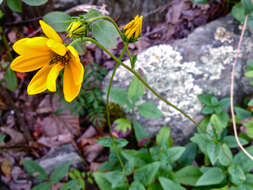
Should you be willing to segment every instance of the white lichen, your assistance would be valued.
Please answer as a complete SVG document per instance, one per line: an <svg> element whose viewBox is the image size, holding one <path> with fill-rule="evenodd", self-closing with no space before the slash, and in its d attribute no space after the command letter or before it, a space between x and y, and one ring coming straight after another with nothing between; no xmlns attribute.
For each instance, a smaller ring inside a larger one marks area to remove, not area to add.
<svg viewBox="0 0 253 190"><path fill-rule="evenodd" d="M145 76L148 84L166 99L181 109L194 118L194 117L201 112L202 106L197 97L197 95L203 93L203 88L196 83L197 80L202 81L202 85L204 80L216 80L221 78L222 72L227 64L231 64L235 55L235 51L232 46L224 46L213 48L210 46L206 46L206 54L200 58L200 62L184 62L181 54L169 45L158 45L150 48L138 55L138 57L135 68L136 71L141 70ZM148 90L146 90L145 96L147 100L145 101L156 102L159 109L163 112L166 124L172 120L178 120L185 121L188 119L173 108L168 106L164 102L160 100ZM128 86L132 78L132 74L122 67L119 67L114 78L114 83L124 83L124 85ZM124 62L130 66L129 61Z"/></svg>
<svg viewBox="0 0 253 190"><path fill-rule="evenodd" d="M218 27L216 30L214 37L214 39L223 43L225 42L232 43L233 41L232 36L231 38L231 33L228 31L223 27Z"/></svg>

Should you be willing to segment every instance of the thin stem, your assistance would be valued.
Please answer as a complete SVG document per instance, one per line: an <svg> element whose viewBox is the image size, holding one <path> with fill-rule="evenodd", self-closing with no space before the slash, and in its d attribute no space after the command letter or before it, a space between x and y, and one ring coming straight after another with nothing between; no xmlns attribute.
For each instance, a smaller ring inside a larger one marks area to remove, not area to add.
<svg viewBox="0 0 253 190"><path fill-rule="evenodd" d="M234 93L234 78L236 66L237 61L239 56L240 50L241 45L246 28L248 19L248 15L246 15L243 26L239 42L237 47L235 60L234 61L232 70L231 75L231 81L230 98L230 103L232 118L233 125L233 129L236 141L241 150L252 160L253 160L253 156L243 147L238 137L236 124L234 110L234 99L233 101Z"/></svg>
<svg viewBox="0 0 253 190"><path fill-rule="evenodd" d="M116 73L117 67L118 69L119 64L117 61L111 77L109 82L107 94L106 99L106 111L107 119L107 123L109 127L109 131L111 136L114 137L112 133L111 124L110 118L109 103L109 98L111 90L112 82L114 77ZM124 48L121 53L120 57L118 58L121 60L126 50L126 48Z"/></svg>
<svg viewBox="0 0 253 190"><path fill-rule="evenodd" d="M10 48L8 42L8 41L3 31L3 29L4 28L0 27L0 32L2 36L3 42L8 54L10 61L14 60L13 59Z"/></svg>
<svg viewBox="0 0 253 190"><path fill-rule="evenodd" d="M116 65L114 69L111 77L109 82L107 94L106 99L106 107L107 123L109 128L110 136L112 137L114 145L115 145L115 153L119 161L123 172L126 177L127 175L125 173L125 167L120 157L120 153L117 146L116 146L115 142L115 138L113 134L112 135L112 130L110 117L109 102L109 98L111 90L112 82L119 64L120 63L116 62ZM121 53L120 57L118 58L121 60L125 52L126 48L124 48Z"/></svg>
<svg viewBox="0 0 253 190"><path fill-rule="evenodd" d="M128 44L124 43L124 45L126 49L131 65L131 68L134 69L134 64L132 58L132 57L128 48Z"/></svg>
<svg viewBox="0 0 253 190"><path fill-rule="evenodd" d="M147 84L143 78L136 72L132 69L123 63L109 51L99 43L95 40L91 38L85 37L84 36L83 40L92 42L93 43L103 50L114 59L114 60L125 68L137 77L146 87L147 88L155 95L161 100L167 104L168 105L172 107L176 110L182 114L191 121L198 127L200 127L201 130L203 130L198 124L197 122L193 120L193 119L180 109L173 104L169 102L169 101L165 99L161 96Z"/></svg>

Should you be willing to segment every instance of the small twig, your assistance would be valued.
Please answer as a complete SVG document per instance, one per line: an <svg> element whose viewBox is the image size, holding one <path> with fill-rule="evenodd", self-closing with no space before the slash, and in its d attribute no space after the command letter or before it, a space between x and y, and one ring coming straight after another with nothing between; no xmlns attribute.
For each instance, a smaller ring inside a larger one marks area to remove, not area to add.
<svg viewBox="0 0 253 190"><path fill-rule="evenodd" d="M230 98L230 102L232 118L233 126L234 135L237 143L241 150L252 160L253 160L253 156L244 148L240 142L240 141L238 137L236 124L234 110L233 98L234 94L234 78L236 66L237 61L239 56L240 50L241 45L246 28L248 19L248 14L245 18L241 34L239 42L237 47L235 60L234 61L232 70L231 75L231 81Z"/></svg>
<svg viewBox="0 0 253 190"><path fill-rule="evenodd" d="M8 105L14 110L17 118L17 121L21 130L22 131L24 132L24 136L27 143L29 146L29 143L33 142L33 139L31 134L25 123L24 119L21 115L21 111L16 107L12 98L12 97L6 89L2 88L1 87L0 96L2 96L4 98L7 104Z"/></svg>
<svg viewBox="0 0 253 190"><path fill-rule="evenodd" d="M28 19L16 21L15 22L11 22L3 24L5 26L7 26L20 25L24 24L36 21L40 20L42 17L36 17L34 18Z"/></svg>

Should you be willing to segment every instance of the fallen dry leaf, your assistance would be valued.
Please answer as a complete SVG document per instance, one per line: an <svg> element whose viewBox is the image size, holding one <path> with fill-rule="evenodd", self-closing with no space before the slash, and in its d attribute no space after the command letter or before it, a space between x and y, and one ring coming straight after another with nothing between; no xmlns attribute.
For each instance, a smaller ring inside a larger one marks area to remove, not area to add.
<svg viewBox="0 0 253 190"><path fill-rule="evenodd" d="M50 137L41 137L36 141L39 143L45 146L50 147L57 147L64 144L71 143L73 139L73 136L72 135L68 133L69 134L56 135L58 136Z"/></svg>
<svg viewBox="0 0 253 190"><path fill-rule="evenodd" d="M11 175L12 165L10 161L6 158L1 162L1 170L6 177L10 179L11 179Z"/></svg>
<svg viewBox="0 0 253 190"><path fill-rule="evenodd" d="M0 130L4 133L10 136L10 140L8 142L0 144L0 148L1 146L4 147L9 147L19 145L19 146L23 144L25 144L25 140L23 134L19 132L14 129L6 127L1 127Z"/></svg>
<svg viewBox="0 0 253 190"><path fill-rule="evenodd" d="M101 164L102 163L92 162L90 164L89 170L93 172L97 171L99 167Z"/></svg>

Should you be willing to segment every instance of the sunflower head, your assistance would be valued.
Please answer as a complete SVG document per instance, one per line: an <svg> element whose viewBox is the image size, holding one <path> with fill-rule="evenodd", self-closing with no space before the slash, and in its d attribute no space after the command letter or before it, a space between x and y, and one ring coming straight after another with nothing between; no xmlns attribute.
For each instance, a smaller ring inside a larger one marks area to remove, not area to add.
<svg viewBox="0 0 253 190"><path fill-rule="evenodd" d="M71 37L80 37L86 34L87 28L87 26L86 25L82 25L84 24L80 21L75 21L71 22L67 29L68 35L66 36Z"/></svg>
<svg viewBox="0 0 253 190"><path fill-rule="evenodd" d="M34 76L30 82L27 88L27 92L31 95L40 93L46 90L52 91L52 92L56 91L56 82L59 75L60 71L64 70L63 83L63 88L64 96L66 101L70 102L79 94L83 79L84 71L83 65L81 64L78 53L71 45L65 46L61 38L55 31L52 27L45 23L44 21L40 20L40 25L46 37L41 37L25 38L17 41L12 47L19 56L14 59L10 66L12 70L19 72L28 72L32 71L39 70Z"/></svg>
<svg viewBox="0 0 253 190"><path fill-rule="evenodd" d="M128 40L133 39L131 40L135 40L140 37L141 32L142 28L142 21L143 17L138 15L136 17L123 28L124 33L127 39Z"/></svg>

